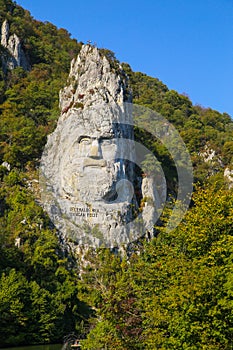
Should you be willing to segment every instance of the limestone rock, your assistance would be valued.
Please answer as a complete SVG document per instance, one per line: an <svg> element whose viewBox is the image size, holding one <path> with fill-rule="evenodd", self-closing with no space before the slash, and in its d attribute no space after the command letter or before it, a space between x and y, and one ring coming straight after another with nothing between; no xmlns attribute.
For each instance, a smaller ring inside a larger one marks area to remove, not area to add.
<svg viewBox="0 0 233 350"><path fill-rule="evenodd" d="M206 146L205 144L204 150L202 150L199 154L203 159L205 163L209 163L214 165L215 163L221 166L222 168L223 164L223 163L221 159L218 155L214 149L213 149L207 144Z"/></svg>
<svg viewBox="0 0 233 350"><path fill-rule="evenodd" d="M22 46L20 40L16 34L10 35L9 29L9 25L7 20L5 20L2 25L1 30L1 44L7 51L7 55L6 53L1 56L3 66L4 70L9 69L13 69L19 66L26 70L30 70L30 65L28 60L22 48Z"/></svg>
<svg viewBox="0 0 233 350"><path fill-rule="evenodd" d="M166 200L166 183L160 184L161 191L159 193L159 185L156 186L156 179L151 176L149 176L142 179L142 203L143 207L142 216L146 228L153 236L154 229L154 225L157 221L162 212L162 210ZM154 209L157 208L157 210Z"/></svg>
<svg viewBox="0 0 233 350"><path fill-rule="evenodd" d="M110 64L106 57L102 57L98 49L89 45L84 45L77 59L72 61L69 77L68 79L69 85L62 90L60 94L60 107L63 114L68 112L70 108L75 109L80 108L88 108L91 106L100 104L123 103L124 99L124 92L126 92L126 88L127 80L120 66L119 71L122 75L114 74L111 70ZM131 97L125 102L131 102Z"/></svg>
<svg viewBox="0 0 233 350"><path fill-rule="evenodd" d="M152 197L153 201L144 216L140 216L139 206L142 195L142 181L140 174L136 174L135 168L136 156L134 139L131 100L127 85L127 78L120 66L113 69L106 57L102 56L98 49L89 45L84 45L77 59L72 61L67 85L60 93L60 102L61 114L56 129L49 137L41 161L40 185L44 206L56 226L65 238L68 237L80 245L118 247L136 240L147 231L153 228L153 222L156 218L155 208L156 196L153 181L149 181L143 194Z"/></svg>
<svg viewBox="0 0 233 350"><path fill-rule="evenodd" d="M228 183L229 188L230 190L233 186L233 170L227 167L224 171L224 176Z"/></svg>
<svg viewBox="0 0 233 350"><path fill-rule="evenodd" d="M5 47L6 49L8 45L9 33L9 25L7 20L5 20L2 25L1 32L1 45Z"/></svg>
<svg viewBox="0 0 233 350"><path fill-rule="evenodd" d="M11 169L11 165L7 162L6 161L2 163L1 166L5 167L9 172Z"/></svg>

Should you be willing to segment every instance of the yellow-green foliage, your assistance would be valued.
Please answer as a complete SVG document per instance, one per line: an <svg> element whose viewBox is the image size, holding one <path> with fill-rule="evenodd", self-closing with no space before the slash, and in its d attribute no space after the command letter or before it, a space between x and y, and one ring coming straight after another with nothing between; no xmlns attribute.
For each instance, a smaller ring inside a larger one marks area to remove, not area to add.
<svg viewBox="0 0 233 350"><path fill-rule="evenodd" d="M233 201L232 192L212 188L207 190L200 190L195 194L193 208L188 212L184 221L176 230L169 234L161 226L158 237L151 242L145 243L139 254L134 254L127 260L122 260L106 251L102 251L89 258L91 262L82 278L85 286L83 298L94 306L98 317L93 322L94 328L83 343L83 349L99 349L103 348L114 349L191 349L195 350L208 349L232 349L233 311L232 297L233 289L232 261L233 257Z"/></svg>
<svg viewBox="0 0 233 350"><path fill-rule="evenodd" d="M195 196L193 205L182 224L168 236L160 226L158 237L149 243L143 242L140 249L128 259L121 259L106 250L90 253L88 257L90 263L82 277L82 283L78 281L76 264L61 246L49 219L35 201L36 191L32 194L28 188L28 180L35 179L39 161L47 136L53 129L59 116L58 101L59 90L64 86L68 75L71 59L77 55L82 46L64 29L57 29L54 25L34 20L29 13L10 0L0 0L0 24L7 18L10 25L10 32L18 34L32 69L26 73L21 67L5 73L0 65L0 165L6 160L11 166L11 172L0 166L0 346L62 341L63 336L79 328L81 319L86 321L89 313L84 302L97 311L89 323L93 328L83 343L83 349L185 349L189 350L210 349L232 349L233 327L232 293L233 289L232 264L232 206L232 192L222 191L222 167L232 163L233 147L232 139L233 122L227 114L192 105L188 97L169 90L162 82L139 72L133 72L128 64L122 65L128 76L135 103L151 108L165 117L177 127L191 154L195 170L195 178L208 188L208 183L219 182L212 189L198 190ZM174 162L167 150L161 143L143 130L134 128L136 139L154 152L165 173L169 190L176 190L177 175ZM206 145L215 151L222 162L206 163L200 155ZM111 51L104 49L100 52L107 56L113 70L118 69L117 61ZM148 158L145 165L148 172L155 171ZM15 246L15 238L20 238L20 247ZM6 50L0 46L0 54L6 54ZM163 221L168 216L166 212Z"/></svg>

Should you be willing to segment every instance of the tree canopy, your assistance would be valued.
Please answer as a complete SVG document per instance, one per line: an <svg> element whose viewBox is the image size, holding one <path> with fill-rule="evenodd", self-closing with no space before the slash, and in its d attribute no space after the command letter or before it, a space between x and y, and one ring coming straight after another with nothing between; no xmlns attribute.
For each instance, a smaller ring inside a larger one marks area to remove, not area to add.
<svg viewBox="0 0 233 350"><path fill-rule="evenodd" d="M79 262L67 243L63 241L40 206L38 184L38 165L48 135L54 128L60 112L58 107L59 91L65 84L71 61L79 52L82 44L71 37L67 31L48 22L36 21L28 12L11 0L0 0L0 25L7 18L11 32L18 35L31 66L29 72L20 67L5 72L0 62L0 346L47 343L62 341L63 337L72 332L79 334L84 326L90 330L82 344L82 349L185 349L189 350L210 349L232 350L233 326L232 228L233 214L232 190L227 189L222 172L227 167L231 168L233 158L233 122L229 114L198 106L194 106L188 97L168 88L159 80L139 72L133 72L128 63L121 64L128 77L134 103L147 107L162 115L177 128L191 155L194 167L196 187L191 206L183 222L169 234L165 231L166 221L169 216L169 205L156 228L157 236L151 241L141 240L123 257L108 250L88 251L86 257L87 264L80 270ZM169 188L172 193L176 190L177 176L174 163L167 149L157 140L140 128L135 128L135 138L151 150L163 166ZM107 57L113 70L118 66L118 61L110 50L102 49L101 54ZM214 160L206 160L204 154L209 151L215 153ZM0 45L0 55L5 54L4 48ZM147 165L151 165L148 158Z"/></svg>

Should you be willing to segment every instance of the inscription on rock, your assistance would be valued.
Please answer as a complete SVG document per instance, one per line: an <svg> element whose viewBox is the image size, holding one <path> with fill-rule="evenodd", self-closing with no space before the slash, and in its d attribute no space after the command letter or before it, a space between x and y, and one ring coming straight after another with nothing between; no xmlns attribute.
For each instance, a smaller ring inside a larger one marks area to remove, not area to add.
<svg viewBox="0 0 233 350"><path fill-rule="evenodd" d="M72 217L95 218L97 218L99 213L99 209L92 208L86 207L70 207L70 212Z"/></svg>

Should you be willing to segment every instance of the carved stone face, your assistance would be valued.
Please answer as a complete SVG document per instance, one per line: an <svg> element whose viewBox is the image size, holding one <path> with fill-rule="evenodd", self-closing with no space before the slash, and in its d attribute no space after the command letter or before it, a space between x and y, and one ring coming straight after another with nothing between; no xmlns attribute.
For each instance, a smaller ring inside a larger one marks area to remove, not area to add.
<svg viewBox="0 0 233 350"><path fill-rule="evenodd" d="M62 163L62 181L61 179L62 194L72 202L109 201L114 200L115 188L115 184L117 180L121 175L120 161L116 159L118 152L118 142L112 131L106 132L100 132L94 131L91 135L89 129L84 133L82 129L82 134L76 136L77 138L70 148L68 156L65 154Z"/></svg>
<svg viewBox="0 0 233 350"><path fill-rule="evenodd" d="M137 207L135 200L133 183L135 176L133 169L134 164L133 127L125 122L123 113L113 113L109 106L106 108L101 106L101 111L89 109L78 114L75 110L70 113L68 118L60 119L56 129L49 138L42 158L41 167L42 176L45 180L46 188L43 192L45 207L56 226L66 235L70 235L81 244L87 243L97 246L103 244L107 246L117 245L121 242L128 242L130 238L124 224L132 220L132 209ZM94 236L93 230L98 229L98 237ZM87 227L91 233L87 235Z"/></svg>
<svg viewBox="0 0 233 350"><path fill-rule="evenodd" d="M41 161L40 174L41 197L45 209L57 228L65 237L69 237L81 245L90 244L94 246L118 247L133 241L139 237L143 231L143 223L144 217L139 216L139 207L142 196L142 189L146 188L144 197L152 198L151 202L155 202L155 196L149 183L143 187L140 172L140 168L142 160L141 149L136 149L133 136L134 114L127 78L120 66L112 69L110 61L99 52L97 48L84 44L77 59L72 61L71 68L66 87L60 93L60 103L61 113L55 130L48 138ZM146 221L150 227L154 217L154 211L148 212L152 206L148 204ZM141 110L137 116L144 116L145 111ZM139 162L135 160L140 153Z"/></svg>

